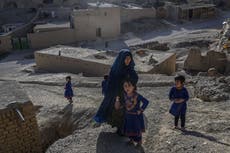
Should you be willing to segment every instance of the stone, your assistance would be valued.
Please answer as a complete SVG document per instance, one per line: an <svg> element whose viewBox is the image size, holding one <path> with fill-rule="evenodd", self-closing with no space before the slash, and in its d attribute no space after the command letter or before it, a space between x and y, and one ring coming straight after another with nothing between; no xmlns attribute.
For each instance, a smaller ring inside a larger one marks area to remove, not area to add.
<svg viewBox="0 0 230 153"><path fill-rule="evenodd" d="M225 70L227 66L227 56L226 54L222 52L212 51L208 51L206 55L202 55L201 52L202 51L198 48L191 48L189 52L188 56L185 61L184 64L184 69L188 71L194 71L198 72L202 71L204 72L209 70L209 68L215 68L216 70L217 71L221 73L225 73Z"/></svg>
<svg viewBox="0 0 230 153"><path fill-rule="evenodd" d="M229 94L230 90L230 85L228 82L229 77L209 78L211 77L199 77L197 82L195 86L195 94L196 96L204 101L212 102L213 101L219 102L221 101L225 101L229 99L230 98Z"/></svg>
<svg viewBox="0 0 230 153"><path fill-rule="evenodd" d="M207 75L211 77L220 76L220 75L216 69L217 68L209 68L207 74Z"/></svg>

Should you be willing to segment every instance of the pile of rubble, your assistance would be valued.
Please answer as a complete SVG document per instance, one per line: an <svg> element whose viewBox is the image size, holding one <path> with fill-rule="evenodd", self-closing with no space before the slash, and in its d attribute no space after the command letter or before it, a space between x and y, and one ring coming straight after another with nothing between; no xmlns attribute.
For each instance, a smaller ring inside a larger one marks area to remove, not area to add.
<svg viewBox="0 0 230 153"><path fill-rule="evenodd" d="M225 101L230 99L230 76L226 77L222 76L223 77L198 77L197 80L195 87L195 93L196 97L201 99L204 101L212 102L213 101L217 102L221 101Z"/></svg>
<svg viewBox="0 0 230 153"><path fill-rule="evenodd" d="M227 71L227 67L229 65L225 63L229 62L227 58L227 54L222 52L214 51L212 50L205 53L207 54L203 55L202 53L200 49L201 48L191 48L187 57L184 63L184 69L190 72L207 72L210 68L214 68L220 73L224 74L228 73Z"/></svg>
<svg viewBox="0 0 230 153"><path fill-rule="evenodd" d="M230 53L230 19L228 19L224 21L223 24L223 28L220 34L220 39L218 45L218 51L222 51L225 52Z"/></svg>

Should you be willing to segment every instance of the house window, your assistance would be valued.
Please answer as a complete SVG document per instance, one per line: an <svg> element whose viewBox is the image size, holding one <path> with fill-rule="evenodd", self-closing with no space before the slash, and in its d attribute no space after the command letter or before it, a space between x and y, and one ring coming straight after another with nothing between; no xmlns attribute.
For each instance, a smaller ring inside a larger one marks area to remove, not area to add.
<svg viewBox="0 0 230 153"><path fill-rule="evenodd" d="M107 16L107 12L105 12L104 15Z"/></svg>
<svg viewBox="0 0 230 153"><path fill-rule="evenodd" d="M96 31L96 37L101 37L101 28L97 28Z"/></svg>

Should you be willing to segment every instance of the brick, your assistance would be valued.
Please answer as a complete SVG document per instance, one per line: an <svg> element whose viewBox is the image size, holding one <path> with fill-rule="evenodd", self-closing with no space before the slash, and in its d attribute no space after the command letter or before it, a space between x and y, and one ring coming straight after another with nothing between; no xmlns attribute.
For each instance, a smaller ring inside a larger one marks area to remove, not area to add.
<svg viewBox="0 0 230 153"><path fill-rule="evenodd" d="M20 112L21 110L26 120L25 122L20 121L20 120L16 114L12 109L0 110L0 144L5 146L4 147L4 153L8 153L12 152L17 153L32 153L30 152L37 153L41 153L41 149L40 138L36 117L34 112L32 103L28 102L25 106L21 104ZM1 153L3 151L1 150L0 150Z"/></svg>

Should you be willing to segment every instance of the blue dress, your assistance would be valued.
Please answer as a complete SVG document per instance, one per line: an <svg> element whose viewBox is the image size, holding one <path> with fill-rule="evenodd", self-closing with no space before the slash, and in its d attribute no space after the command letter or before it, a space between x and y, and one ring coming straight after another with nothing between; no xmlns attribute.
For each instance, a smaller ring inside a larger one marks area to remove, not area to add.
<svg viewBox="0 0 230 153"><path fill-rule="evenodd" d="M137 142L141 141L142 132L145 132L144 118L142 113L138 115L137 112L139 110L143 112L145 110L149 103L149 101L139 94L137 93L136 93L131 97L127 97L129 96L125 95L125 106L126 110L125 114L124 133L127 136L131 139ZM141 104L142 102L142 106Z"/></svg>
<svg viewBox="0 0 230 153"><path fill-rule="evenodd" d="M174 116L184 115L186 114L187 106L187 102L189 98L189 95L187 90L184 86L183 88L179 90L175 87L172 87L169 94L169 98L172 102L173 100L173 104L172 104L169 112ZM180 103L175 103L174 100L176 99L185 99L184 102Z"/></svg>
<svg viewBox="0 0 230 153"><path fill-rule="evenodd" d="M102 93L104 96L107 91L108 81L109 80L103 80L101 85L102 87Z"/></svg>
<svg viewBox="0 0 230 153"><path fill-rule="evenodd" d="M73 96L73 94L72 85L70 81L68 81L65 86L65 91L64 96L68 99L72 98Z"/></svg>
<svg viewBox="0 0 230 153"><path fill-rule="evenodd" d="M133 81L132 82L136 84L138 80L138 77L136 72L134 69L135 64L133 60L132 55L130 51L126 49L122 49L113 64L111 70L109 74L109 81L108 79L107 89L105 93L104 98L95 116L94 115L94 120L99 123L108 122L112 121L112 114L114 110L114 105L116 96L120 96L121 98L121 102L123 102L122 98L124 93L123 88L123 81L127 78L128 78ZM127 67L124 62L127 56L131 56L131 61L129 65ZM120 119L118 120L123 120L121 115ZM114 123L110 123L111 125ZM112 126L116 126L115 124Z"/></svg>

